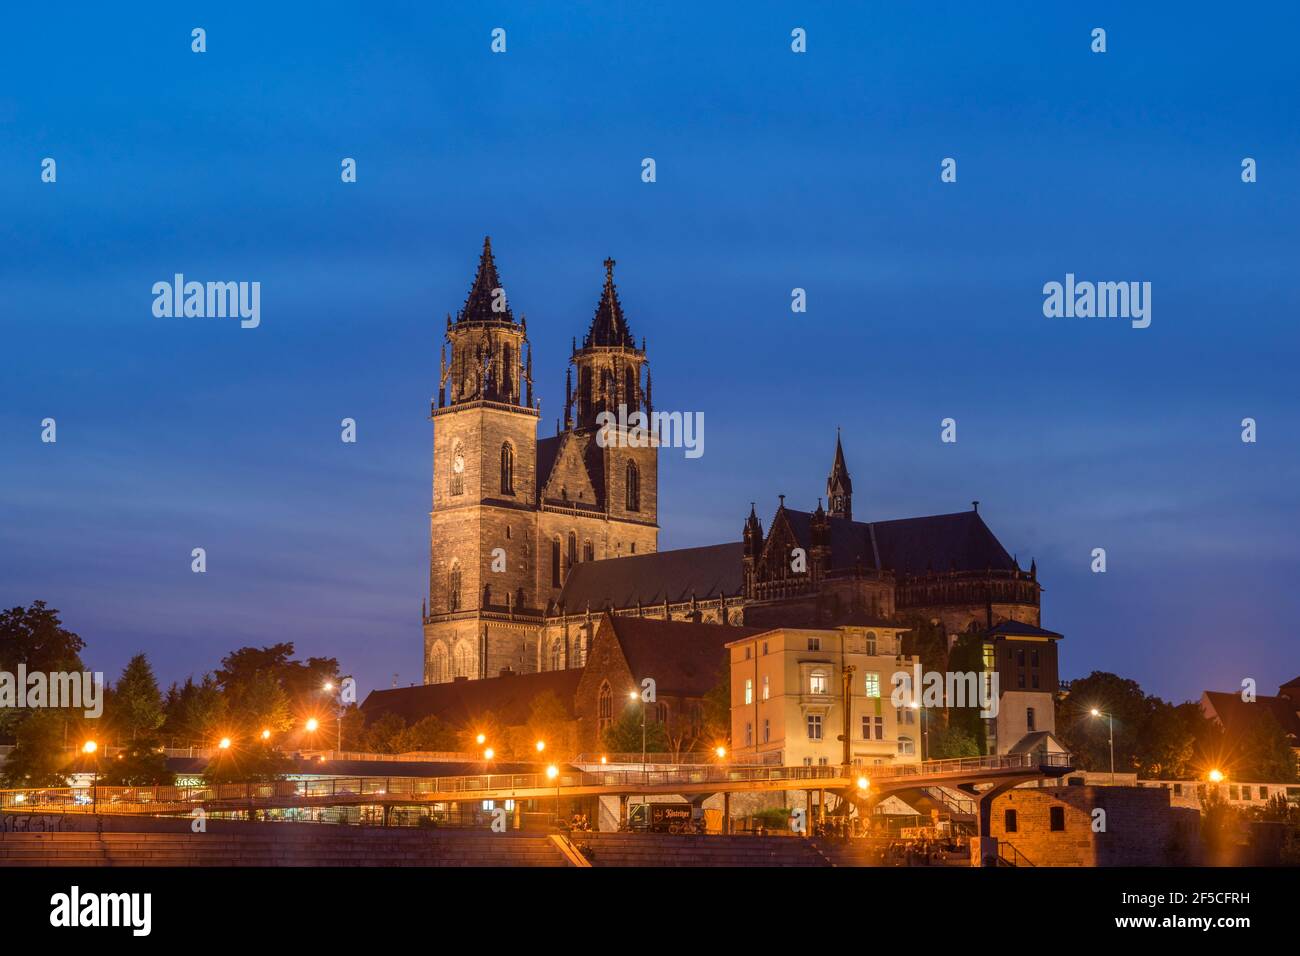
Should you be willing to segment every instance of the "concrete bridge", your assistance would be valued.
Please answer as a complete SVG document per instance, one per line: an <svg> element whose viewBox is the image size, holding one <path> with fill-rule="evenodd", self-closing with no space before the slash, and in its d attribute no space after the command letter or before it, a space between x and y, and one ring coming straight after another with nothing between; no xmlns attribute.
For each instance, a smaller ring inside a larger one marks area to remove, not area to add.
<svg viewBox="0 0 1300 956"><path fill-rule="evenodd" d="M765 766L714 764L634 768L567 765L531 773L477 774L442 777L396 776L327 777L259 783L235 783L189 786L43 788L0 791L0 813L86 813L161 816L189 815L197 809L221 813L279 809L374 806L389 808L496 800L548 800L596 796L680 796L696 804L714 795L740 793L796 791L831 793L841 798L839 810L853 806L866 815L885 796L914 797L943 787L968 793L977 811L980 837L988 844L992 800L1011 787L1033 780L1060 777L1074 769L1072 756L1064 753L1027 753L941 760L886 766Z"/></svg>

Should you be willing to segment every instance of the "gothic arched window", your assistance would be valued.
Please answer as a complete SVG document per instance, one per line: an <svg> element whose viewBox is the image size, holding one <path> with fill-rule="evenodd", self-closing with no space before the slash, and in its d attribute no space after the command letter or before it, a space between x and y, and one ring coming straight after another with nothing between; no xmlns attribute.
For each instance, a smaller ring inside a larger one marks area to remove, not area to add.
<svg viewBox="0 0 1300 956"><path fill-rule="evenodd" d="M513 475L514 467L514 452L510 442L504 442L501 449L500 482L500 493L508 495L514 495Z"/></svg>
<svg viewBox="0 0 1300 956"><path fill-rule="evenodd" d="M471 677L472 655L468 642L462 640L456 647L453 653L454 677Z"/></svg>
<svg viewBox="0 0 1300 956"><path fill-rule="evenodd" d="M594 548L591 540L584 541L583 550L583 560L588 562L594 560Z"/></svg>
<svg viewBox="0 0 1300 956"><path fill-rule="evenodd" d="M460 606L461 572L459 561L453 560L448 573L448 610L453 612L459 610Z"/></svg>
<svg viewBox="0 0 1300 956"><path fill-rule="evenodd" d="M430 655L430 679L432 683L440 683L448 680L448 654L446 648L443 644L439 643L434 645L433 649Z"/></svg>
<svg viewBox="0 0 1300 956"><path fill-rule="evenodd" d="M626 473L626 509L633 512L639 511L640 498L639 477L639 470L634 462L628 462Z"/></svg>
<svg viewBox="0 0 1300 956"><path fill-rule="evenodd" d="M571 569L577 563L578 557L576 533L572 531L568 533L567 544L567 552L568 564Z"/></svg>
<svg viewBox="0 0 1300 956"><path fill-rule="evenodd" d="M557 671L562 668L562 657L563 645L561 637L557 637L552 640L550 651L550 670Z"/></svg>
<svg viewBox="0 0 1300 956"><path fill-rule="evenodd" d="M613 697L611 688L608 682L603 682L598 692L598 716L597 729L599 734L612 723Z"/></svg>
<svg viewBox="0 0 1300 956"><path fill-rule="evenodd" d="M451 459L449 463L450 471L450 495L461 495L464 491L464 477L465 461L460 443L456 443L453 447Z"/></svg>
<svg viewBox="0 0 1300 956"><path fill-rule="evenodd" d="M557 588L561 586L561 543L559 538L555 537L552 542L551 557L551 569L552 587Z"/></svg>

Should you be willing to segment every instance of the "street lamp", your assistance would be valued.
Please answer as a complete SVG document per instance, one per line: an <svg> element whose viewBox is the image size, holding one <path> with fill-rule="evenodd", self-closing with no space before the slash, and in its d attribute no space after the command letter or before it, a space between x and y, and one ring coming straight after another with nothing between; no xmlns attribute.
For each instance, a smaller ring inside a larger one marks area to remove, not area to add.
<svg viewBox="0 0 1300 956"><path fill-rule="evenodd" d="M342 690L340 687L339 692L339 699L335 702L334 707L336 714L336 753L341 751L341 722L343 705L342 696ZM331 681L326 681L322 686L322 692L329 693L335 691L336 685Z"/></svg>
<svg viewBox="0 0 1300 956"><path fill-rule="evenodd" d="M928 734L927 711L918 702L914 700L909 705L911 709L920 711L922 736L921 759L923 763L925 761L928 748Z"/></svg>
<svg viewBox="0 0 1300 956"><path fill-rule="evenodd" d="M265 741L269 740L271 736L271 731L268 729L263 729L261 733L261 740Z"/></svg>
<svg viewBox="0 0 1300 956"><path fill-rule="evenodd" d="M646 733L646 702L644 694L638 692L634 690L629 693L629 698L634 701L640 698L641 704L642 753L642 762L643 776L647 774Z"/></svg>
<svg viewBox="0 0 1300 956"><path fill-rule="evenodd" d="M1209 782L1217 784L1222 782L1225 778L1225 775L1219 769L1215 768L1209 771L1207 775Z"/></svg>
<svg viewBox="0 0 1300 956"><path fill-rule="evenodd" d="M490 761L494 758L495 754L494 749L489 747L484 752L484 757L485 761Z"/></svg>
<svg viewBox="0 0 1300 956"><path fill-rule="evenodd" d="M1092 708L1090 711L1091 716L1095 718L1105 717L1108 722L1110 757L1110 780L1112 787L1115 783L1114 756L1113 714L1102 712L1096 708Z"/></svg>
<svg viewBox="0 0 1300 956"><path fill-rule="evenodd" d="M232 740L228 737L222 737L219 741L218 748L224 750L228 750L231 746Z"/></svg>
<svg viewBox="0 0 1300 956"><path fill-rule="evenodd" d="M93 763L92 794L92 812L97 816L97 787L99 760L95 757ZM97 743L93 740L88 740L83 744L82 751L88 755L94 755L97 751Z"/></svg>
<svg viewBox="0 0 1300 956"><path fill-rule="evenodd" d="M484 733L479 733L476 737L476 743L481 746L486 742L486 737Z"/></svg>
<svg viewBox="0 0 1300 956"><path fill-rule="evenodd" d="M715 749L715 754L720 761L725 758L727 752L724 746L719 745Z"/></svg>
<svg viewBox="0 0 1300 956"><path fill-rule="evenodd" d="M560 783L558 778L559 772L556 766L553 764L547 767L546 774L548 779L555 781L556 791L556 800L555 821L557 831L559 827L560 809Z"/></svg>
<svg viewBox="0 0 1300 956"><path fill-rule="evenodd" d="M535 745L536 749L539 754L545 750L546 745L544 741L538 740Z"/></svg>
<svg viewBox="0 0 1300 956"><path fill-rule="evenodd" d="M869 788L869 779L864 776L859 776L856 781L857 787L860 791L866 792Z"/></svg>

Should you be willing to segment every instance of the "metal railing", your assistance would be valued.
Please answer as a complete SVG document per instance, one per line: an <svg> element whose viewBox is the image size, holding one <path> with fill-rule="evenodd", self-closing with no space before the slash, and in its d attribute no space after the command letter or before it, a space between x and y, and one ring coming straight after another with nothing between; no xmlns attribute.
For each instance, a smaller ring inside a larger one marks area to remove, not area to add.
<svg viewBox="0 0 1300 956"><path fill-rule="evenodd" d="M645 764L666 767L716 765L721 766L779 766L782 762L782 752L777 750L753 754L728 754L720 760L713 752L691 752L674 755L669 753L647 753L644 757ZM640 766L643 761L642 753L628 753L580 754L571 762L575 765L587 766L628 765Z"/></svg>
<svg viewBox="0 0 1300 956"><path fill-rule="evenodd" d="M404 777L394 776L309 778L268 782L139 787L109 786L0 790L0 810L60 809L66 812L163 812L183 810L197 804L238 809L287 804L327 804L331 801L364 802L369 797L378 802L394 802L395 798L434 800L508 798L523 792L542 797L568 789L629 793L675 786L721 785L729 789L738 784L791 784L790 789L832 781L842 785L846 768L835 766L771 766L702 765L687 767L587 771L566 768L552 778L543 773L466 775L443 777ZM933 761L917 764L860 768L872 782L914 775L962 775L1003 770L1030 770L1049 758L1060 758L1056 766L1069 766L1069 754L1020 754ZM850 768L849 780L860 769Z"/></svg>

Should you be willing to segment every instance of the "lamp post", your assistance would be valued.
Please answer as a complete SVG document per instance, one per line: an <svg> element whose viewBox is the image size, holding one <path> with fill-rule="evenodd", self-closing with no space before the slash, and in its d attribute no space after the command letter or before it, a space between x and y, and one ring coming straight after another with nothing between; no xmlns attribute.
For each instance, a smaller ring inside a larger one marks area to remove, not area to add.
<svg viewBox="0 0 1300 956"><path fill-rule="evenodd" d="M909 705L912 710L919 710L922 736L921 752L920 756L923 763L925 761L928 749L928 734L927 709L921 706L918 702L914 700Z"/></svg>
<svg viewBox="0 0 1300 956"><path fill-rule="evenodd" d="M642 760L643 778L647 773L646 730L646 703L644 695L639 693L634 690L629 695L630 699L634 701L640 699L641 705L642 754Z"/></svg>
<svg viewBox="0 0 1300 956"><path fill-rule="evenodd" d="M342 688L338 687L337 700L334 701L334 708L336 712L336 754L341 752L341 727L342 705ZM323 684L322 689L325 693L332 694L336 690L336 686L332 681L328 681Z"/></svg>
<svg viewBox="0 0 1300 956"><path fill-rule="evenodd" d="M1113 719L1112 714L1102 712L1096 708L1092 708L1090 712L1091 716L1095 718L1104 717L1108 720L1110 760L1110 780L1112 787L1115 783L1114 754Z"/></svg>
<svg viewBox="0 0 1300 956"><path fill-rule="evenodd" d="M94 756L93 763L92 792L92 811L97 817L97 787L99 760L97 756ZM97 743L93 740L87 740L83 745L82 749L83 753L90 755L96 755L97 751Z"/></svg>
<svg viewBox="0 0 1300 956"><path fill-rule="evenodd" d="M549 779L555 782L556 790L555 829L559 830L560 808L560 782L558 776L559 772L557 766L553 764L547 767L546 774Z"/></svg>

